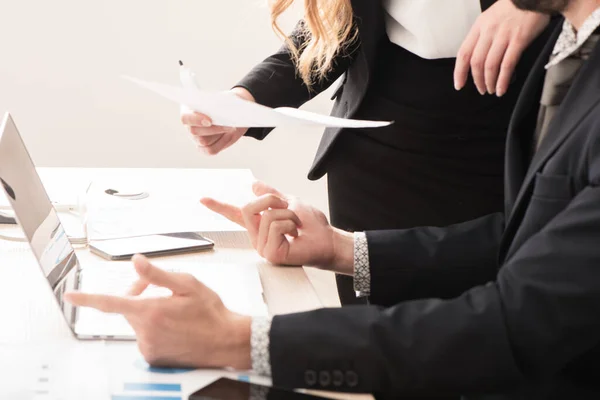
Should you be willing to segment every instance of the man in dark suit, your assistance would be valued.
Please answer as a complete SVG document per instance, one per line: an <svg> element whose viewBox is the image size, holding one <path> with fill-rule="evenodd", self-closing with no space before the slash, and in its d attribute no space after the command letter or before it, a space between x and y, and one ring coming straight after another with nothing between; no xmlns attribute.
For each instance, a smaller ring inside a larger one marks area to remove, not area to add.
<svg viewBox="0 0 600 400"><path fill-rule="evenodd" d="M353 276L357 290L370 293L371 305L278 316L265 320L233 314L224 307L217 295L190 277L168 273L154 267L141 257L134 260L141 279L134 292L140 292L148 282L171 288L173 297L162 299L119 298L72 293L66 299L77 304L125 314L138 334L139 348L150 363L175 365L252 367L258 372L271 375L276 386L376 393L384 397L460 394L469 399L555 399L596 398L600 390L600 162L600 38L600 0L514 0L519 7L563 14L567 20L552 37L532 71L513 116L507 144L505 214L496 214L446 228L421 228L350 235L330 227L322 213L262 185L257 186L258 199L241 210L209 199L204 203L246 226L258 253L275 262L316 265ZM396 302L407 297L417 300Z"/></svg>

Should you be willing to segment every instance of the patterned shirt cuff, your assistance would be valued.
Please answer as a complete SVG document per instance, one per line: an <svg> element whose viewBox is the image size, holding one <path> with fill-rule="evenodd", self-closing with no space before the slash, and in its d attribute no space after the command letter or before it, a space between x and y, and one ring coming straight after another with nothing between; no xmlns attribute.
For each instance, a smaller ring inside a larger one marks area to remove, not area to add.
<svg viewBox="0 0 600 400"><path fill-rule="evenodd" d="M368 246L366 234L363 232L354 232L354 287L358 297L364 297L370 295L370 289L371 281L369 259Z"/></svg>
<svg viewBox="0 0 600 400"><path fill-rule="evenodd" d="M270 354L269 349L270 339L269 335L271 326L272 318L268 317L256 317L252 319L251 328L251 358L252 368L255 373L265 376L271 376Z"/></svg>
<svg viewBox="0 0 600 400"><path fill-rule="evenodd" d="M270 389L269 387L260 385L251 385L250 388L250 393L248 399L251 400L268 400L268 397Z"/></svg>

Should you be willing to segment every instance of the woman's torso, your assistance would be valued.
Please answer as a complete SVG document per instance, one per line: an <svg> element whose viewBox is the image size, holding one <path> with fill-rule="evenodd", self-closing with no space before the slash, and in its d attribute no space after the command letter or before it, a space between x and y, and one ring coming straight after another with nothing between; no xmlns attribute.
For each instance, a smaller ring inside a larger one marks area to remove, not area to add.
<svg viewBox="0 0 600 400"><path fill-rule="evenodd" d="M329 187L331 220L333 224L346 230L391 229L424 225L443 226L475 218L485 214L502 210L503 200L504 141L511 113L528 71L535 59L542 41L533 45L523 57L507 94L501 98L491 95L480 96L471 80L461 92L453 88L453 74L455 59L424 59L386 40L382 40L376 51L368 91L353 118L395 120L394 125L385 128L366 130L346 130L339 135L326 162Z"/></svg>

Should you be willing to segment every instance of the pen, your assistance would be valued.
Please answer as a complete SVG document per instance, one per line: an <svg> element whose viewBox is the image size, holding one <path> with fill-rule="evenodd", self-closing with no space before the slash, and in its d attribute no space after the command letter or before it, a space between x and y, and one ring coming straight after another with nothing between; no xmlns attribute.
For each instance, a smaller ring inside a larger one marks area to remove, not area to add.
<svg viewBox="0 0 600 400"><path fill-rule="evenodd" d="M13 216L9 215L6 214L0 211L0 224L16 224L16 220Z"/></svg>
<svg viewBox="0 0 600 400"><path fill-rule="evenodd" d="M195 74L188 68L184 66L183 62L179 59L180 71L180 81L183 87L187 89L196 90L200 90L195 78Z"/></svg>

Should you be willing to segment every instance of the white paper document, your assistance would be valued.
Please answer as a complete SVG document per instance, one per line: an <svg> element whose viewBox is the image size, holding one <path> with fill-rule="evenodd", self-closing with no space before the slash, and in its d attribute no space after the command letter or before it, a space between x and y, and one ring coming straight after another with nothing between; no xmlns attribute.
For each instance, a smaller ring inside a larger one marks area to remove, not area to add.
<svg viewBox="0 0 600 400"><path fill-rule="evenodd" d="M199 201L202 197L209 197L238 206L242 206L255 198L252 192L253 174L248 170L157 170L152 173L134 173L97 177L91 186L87 200L87 231L89 239L94 240L177 232L220 232L245 231L242 227L213 212L202 205ZM147 192L149 197L138 200L129 200L105 194L107 189L113 189L122 192Z"/></svg>
<svg viewBox="0 0 600 400"><path fill-rule="evenodd" d="M192 110L209 116L215 125L239 127L272 127L300 125L349 128L372 128L388 126L393 122L386 121L373 121L339 118L287 107L271 108L244 100L231 93L202 91L194 88L186 88L141 80L129 77L124 78L140 86L156 93L172 101L185 106Z"/></svg>
<svg viewBox="0 0 600 400"><path fill-rule="evenodd" d="M135 342L123 341L78 341L72 338L61 341L51 340L15 346L0 346L0 400L54 400L169 399L185 399L199 389L222 377L242 380L264 385L270 385L270 379L254 375L249 371L234 371L230 369L205 369L154 367L149 365L144 359Z"/></svg>
<svg viewBox="0 0 600 400"><path fill-rule="evenodd" d="M48 340L41 342L28 342L24 344L6 346L0 345L0 399L21 400L101 400L110 399L110 382L108 374L110 369L106 362L106 345L100 341L81 342L67 336L64 340Z"/></svg>
<svg viewBox="0 0 600 400"><path fill-rule="evenodd" d="M231 369L218 370L214 369L198 369L153 367L147 364L135 344L131 343L113 341L106 343L105 347L107 363L111 368L107 371L112 399L150 400L167 399L187 399L192 393L222 377L237 380L249 381L253 383L271 386L271 379L257 376L249 371L235 371Z"/></svg>

